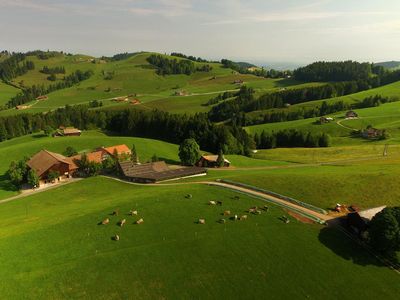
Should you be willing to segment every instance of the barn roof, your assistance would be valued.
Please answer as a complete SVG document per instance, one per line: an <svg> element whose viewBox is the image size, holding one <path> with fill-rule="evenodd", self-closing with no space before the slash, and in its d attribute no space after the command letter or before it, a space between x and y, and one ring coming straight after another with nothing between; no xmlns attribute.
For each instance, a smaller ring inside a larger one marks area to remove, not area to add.
<svg viewBox="0 0 400 300"><path fill-rule="evenodd" d="M219 155L204 155L201 157L209 162L217 162L218 156ZM224 157L224 161L227 163L229 163L231 162Z"/></svg>
<svg viewBox="0 0 400 300"><path fill-rule="evenodd" d="M28 166L36 172L38 176L42 175L53 166L58 163L64 163L69 165L70 169L76 169L78 168L75 163L74 163L72 158L68 158L62 155L45 150L41 150L41 151L34 155L27 163Z"/></svg>
<svg viewBox="0 0 400 300"><path fill-rule="evenodd" d="M63 133L66 135L71 134L81 133L81 130L78 129L73 127L68 127L63 129Z"/></svg>
<svg viewBox="0 0 400 300"><path fill-rule="evenodd" d="M123 144L122 145L118 145L109 147L103 147L104 150L111 155L113 155L115 151L116 150L118 154L124 154L122 153L129 154L131 153L131 151L127 145Z"/></svg>
<svg viewBox="0 0 400 300"><path fill-rule="evenodd" d="M122 171L126 177L133 178L137 178L158 181L173 179L178 178L194 175L206 173L206 171L204 168L194 167L182 167L174 169L170 169L164 161L148 163L139 165L135 164L129 160L125 162L119 162Z"/></svg>
<svg viewBox="0 0 400 300"><path fill-rule="evenodd" d="M86 154L88 161L93 162L100 163L103 161L102 156L103 152L101 151L96 151L87 153ZM82 154L79 154L72 157L70 158L73 160L81 160Z"/></svg>

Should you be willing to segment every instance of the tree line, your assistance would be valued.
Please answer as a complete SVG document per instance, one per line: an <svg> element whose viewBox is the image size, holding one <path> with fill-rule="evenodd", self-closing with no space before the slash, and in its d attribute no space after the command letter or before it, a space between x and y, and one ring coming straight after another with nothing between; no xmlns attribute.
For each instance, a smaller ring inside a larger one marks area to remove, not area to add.
<svg viewBox="0 0 400 300"><path fill-rule="evenodd" d="M269 123L283 122L318 117L347 110L374 107L387 103L399 101L400 97L386 97L379 95L374 95L355 103L347 103L342 100L330 103L329 101L323 101L320 106L310 107L302 107L295 110L288 110L284 109L274 110L263 113L257 113L247 114L243 112L236 115L230 120L238 126L248 126Z"/></svg>
<svg viewBox="0 0 400 300"><path fill-rule="evenodd" d="M39 71L44 74L50 74L48 75L55 74L64 74L66 73L65 68L64 66L60 66L52 67L45 66Z"/></svg>
<svg viewBox="0 0 400 300"><path fill-rule="evenodd" d="M0 79L6 82L8 82L17 77L22 75L26 73L30 70L33 70L35 67L34 62L26 60L26 55L22 53L14 53L9 57L4 60L5 61L0 62Z"/></svg>
<svg viewBox="0 0 400 300"><path fill-rule="evenodd" d="M160 55L153 54L148 57L147 60L149 63L157 68L157 74L162 75L182 74L189 75L193 74L197 71L208 72L212 70L212 66L208 65L204 65L196 68L195 64L191 61L187 59L178 60L176 59L170 59Z"/></svg>
<svg viewBox="0 0 400 300"><path fill-rule="evenodd" d="M304 132L299 130L293 129L288 130L283 130L275 132L268 132L263 130L260 135L256 133L254 136L254 140L256 144L258 149L290 148L297 147L305 147L309 148L322 147L329 147L331 144L331 138L328 134L324 133L320 133Z"/></svg>
<svg viewBox="0 0 400 300"><path fill-rule="evenodd" d="M208 60L204 59L200 58L202 57L197 57L190 55L189 56L181 53L175 52L173 52L169 55L182 58L190 60L196 62L200 62L205 63L209 62Z"/></svg>
<svg viewBox="0 0 400 300"><path fill-rule="evenodd" d="M51 84L46 87L43 85L34 85L30 87L24 88L23 91L12 98L6 103L6 108L11 108L31 101L35 99L39 96L47 94L52 92L58 90L70 87L80 82L89 78L93 75L93 71L89 70L84 72L80 70L76 70L76 71L69 75L65 76L63 81L58 82L54 84Z"/></svg>

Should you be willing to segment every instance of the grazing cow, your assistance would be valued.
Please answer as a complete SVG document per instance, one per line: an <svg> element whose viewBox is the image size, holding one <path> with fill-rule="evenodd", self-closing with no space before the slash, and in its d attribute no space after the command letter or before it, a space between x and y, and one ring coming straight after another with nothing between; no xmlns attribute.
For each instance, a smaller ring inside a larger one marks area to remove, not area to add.
<svg viewBox="0 0 400 300"><path fill-rule="evenodd" d="M114 216L118 216L119 214L119 210L114 210L116 211L113 211L112 215Z"/></svg>
<svg viewBox="0 0 400 300"><path fill-rule="evenodd" d="M113 238L115 241L119 241L120 239L119 235L116 234Z"/></svg>
<svg viewBox="0 0 400 300"><path fill-rule="evenodd" d="M131 216L136 215L138 214L137 210L131 210L130 213Z"/></svg>
<svg viewBox="0 0 400 300"><path fill-rule="evenodd" d="M266 211L270 210L269 209L269 208L266 204L264 207L265 212Z"/></svg>
<svg viewBox="0 0 400 300"><path fill-rule="evenodd" d="M209 205L216 205L216 202L214 201L209 201Z"/></svg>
<svg viewBox="0 0 400 300"><path fill-rule="evenodd" d="M256 210L256 214L260 215L262 212L261 210Z"/></svg>
<svg viewBox="0 0 400 300"><path fill-rule="evenodd" d="M231 214L231 211L229 210L225 210L227 211L224 211L223 215L227 216Z"/></svg>
<svg viewBox="0 0 400 300"><path fill-rule="evenodd" d="M137 219L136 224L142 224L144 221L142 218L138 220Z"/></svg>
<svg viewBox="0 0 400 300"><path fill-rule="evenodd" d="M237 221L238 220L238 216L235 214L234 216L234 220Z"/></svg>
<svg viewBox="0 0 400 300"><path fill-rule="evenodd" d="M109 224L110 221L109 218L104 219L101 223L102 225L106 225Z"/></svg>
<svg viewBox="0 0 400 300"><path fill-rule="evenodd" d="M120 227L121 227L126 223L126 219L124 219L119 222Z"/></svg>
<svg viewBox="0 0 400 300"><path fill-rule="evenodd" d="M240 220L246 220L247 219L247 215L242 215L240 218Z"/></svg>
<svg viewBox="0 0 400 300"><path fill-rule="evenodd" d="M193 197L191 196L193 195L189 194L185 196L185 198L190 199Z"/></svg>
<svg viewBox="0 0 400 300"><path fill-rule="evenodd" d="M250 212L248 213L252 213L255 214L256 213L256 209L252 208L251 207L248 211Z"/></svg>
<svg viewBox="0 0 400 300"><path fill-rule="evenodd" d="M219 222L223 224L227 223L226 222L226 220L224 219L220 219L220 221Z"/></svg>
<svg viewBox="0 0 400 300"><path fill-rule="evenodd" d="M222 201L217 201L217 205L220 206L222 206Z"/></svg>
<svg viewBox="0 0 400 300"><path fill-rule="evenodd" d="M198 222L198 224L205 224L205 219L199 219Z"/></svg>

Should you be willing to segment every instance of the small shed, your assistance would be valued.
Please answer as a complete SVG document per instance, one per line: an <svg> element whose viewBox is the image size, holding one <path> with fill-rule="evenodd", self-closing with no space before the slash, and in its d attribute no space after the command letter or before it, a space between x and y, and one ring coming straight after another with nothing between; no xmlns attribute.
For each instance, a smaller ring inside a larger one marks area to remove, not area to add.
<svg viewBox="0 0 400 300"><path fill-rule="evenodd" d="M219 155L203 155L196 164L196 166L201 167L205 167L214 168L218 167L218 162L217 164L218 156ZM230 167L231 162L224 157L224 163L223 167Z"/></svg>
<svg viewBox="0 0 400 300"><path fill-rule="evenodd" d="M347 111L345 117L348 118L358 118L358 114L354 111Z"/></svg>

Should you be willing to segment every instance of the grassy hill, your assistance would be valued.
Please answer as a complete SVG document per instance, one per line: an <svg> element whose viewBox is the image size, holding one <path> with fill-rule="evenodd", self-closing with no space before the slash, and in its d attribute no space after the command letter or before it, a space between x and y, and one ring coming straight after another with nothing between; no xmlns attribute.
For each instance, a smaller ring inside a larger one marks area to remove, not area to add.
<svg viewBox="0 0 400 300"><path fill-rule="evenodd" d="M4 105L5 104L9 101L9 99L16 95L20 92L20 90L10 85L4 83L0 81L0 106Z"/></svg>
<svg viewBox="0 0 400 300"><path fill-rule="evenodd" d="M258 93L263 93L268 90L300 84L292 80L282 79L267 79L249 75L237 74L230 69L224 68L219 63L208 63L214 68L209 72L197 72L190 75L173 75L161 76L157 75L154 68L145 59L153 53L140 53L126 59L117 61L105 61L82 55L68 55L60 54L45 60L39 59L35 56L28 56L27 60L35 62L35 70L29 71L25 74L14 79L14 84L22 86L41 85L47 85L53 82L47 80L47 75L39 72L44 66L53 67L65 67L67 75L79 69L83 71L92 70L95 74L90 78L73 87L53 92L48 95L49 100L29 103L32 107L22 112L34 112L47 111L61 106L85 103L96 99L103 100L103 104L107 106L115 105L128 106L130 104L111 102L112 98L135 94L146 110L147 104L156 101L149 107L157 107L159 103L163 103L163 109L175 112L185 111L190 113L210 109L201 105L211 98L225 91L237 90L241 86L234 84L234 80L241 80L247 85L255 88ZM0 115L20 113L22 111L9 110L1 111ZM182 90L186 92L188 96L174 96L176 92ZM175 102L184 103L176 109ZM61 80L64 75L57 75L57 80ZM195 65L201 66L205 63L196 63ZM172 59L181 59L174 57L168 57ZM107 74L111 74L107 80ZM181 107L185 106L186 110Z"/></svg>
<svg viewBox="0 0 400 300"><path fill-rule="evenodd" d="M278 218L285 212L272 206L270 211L259 216L250 215L248 220L237 222L229 221L224 225L217 222L221 217L220 213L227 208L240 215L252 205L264 205L258 200L240 196L240 202L233 199L234 193L213 187L188 185L155 187L139 187L102 178L93 178L12 202L2 204L0 212L0 246L3 250L0 260L2 266L0 292L4 298L22 298L28 294L34 298L139 298L143 299L166 298L261 298L267 295L272 298L322 298L327 299L350 298L376 298L395 299L400 291L397 274L391 270L382 266L371 256L341 233L333 229L301 223L291 218L290 224L285 224ZM141 225L133 225L135 218L125 215L132 209L137 209L145 222ZM223 200L223 207L208 206L207 202L213 199ZM104 227L97 223L108 216L112 221ZM126 225L121 228L115 224L122 218L128 219ZM121 213L118 218L108 215L118 207ZM196 225L197 218L206 218L206 225ZM110 238L116 234L120 234L120 241L116 242ZM188 192L194 196L189 200L184 197ZM351 289L337 288L351 284Z"/></svg>

